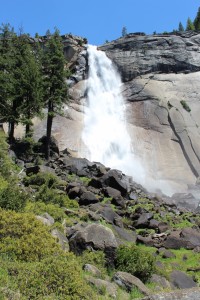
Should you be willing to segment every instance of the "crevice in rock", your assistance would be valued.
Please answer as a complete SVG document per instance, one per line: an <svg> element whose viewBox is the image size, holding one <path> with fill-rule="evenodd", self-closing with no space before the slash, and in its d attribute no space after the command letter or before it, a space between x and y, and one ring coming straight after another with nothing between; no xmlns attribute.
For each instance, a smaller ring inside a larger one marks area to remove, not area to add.
<svg viewBox="0 0 200 300"><path fill-rule="evenodd" d="M187 151L186 151L183 143L176 131L173 123L169 114L168 115L168 120L172 130L174 134L177 138L179 142L179 144L183 153L184 156L191 170L196 177L200 176L199 175L192 163L187 153Z"/></svg>

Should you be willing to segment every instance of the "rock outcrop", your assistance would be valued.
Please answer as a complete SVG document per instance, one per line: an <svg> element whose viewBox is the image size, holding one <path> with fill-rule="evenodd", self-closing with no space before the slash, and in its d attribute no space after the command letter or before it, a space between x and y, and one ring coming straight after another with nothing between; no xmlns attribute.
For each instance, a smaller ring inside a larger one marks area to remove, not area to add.
<svg viewBox="0 0 200 300"><path fill-rule="evenodd" d="M126 101L128 126L132 141L135 153L145 166L149 183L149 187L153 185L157 182L157 187L160 187L166 193L171 194L175 191L180 191L186 189L187 184L194 184L197 178L200 174L200 141L199 121L198 116L200 112L199 97L200 90L199 86L200 74L200 34L195 32L184 32L184 33L161 35L149 35L151 36L130 34L124 37L99 47L99 49L105 51L108 57L115 63L121 74L123 83L122 92Z"/></svg>
<svg viewBox="0 0 200 300"><path fill-rule="evenodd" d="M200 78L200 34L196 32L185 32L173 34L143 35L131 34L100 46L99 49L106 52L107 56L112 60L120 72L123 83L121 89L125 99L127 120L127 126L131 139L135 159L141 161L144 168L144 179L141 183L148 189L152 191L161 191L167 195L171 195L176 192L184 192L179 199L175 198L174 202L188 202L188 187L193 196L191 197L191 208L197 207L200 196L200 185L195 185L200 173L200 122L199 118L200 108L200 88L199 84ZM66 147L72 151L74 156L83 155L84 145L81 138L83 125L84 113L83 105L86 104L88 64L86 47L84 45L84 40L76 37L67 36L64 40L66 57L69 61L69 65L73 73L67 82L69 86L69 103L64 109L64 116L58 116L54 119L53 128L53 133L59 142L59 149L64 150ZM35 121L35 138L43 136L45 126L40 122ZM139 181L136 169L134 181Z"/></svg>

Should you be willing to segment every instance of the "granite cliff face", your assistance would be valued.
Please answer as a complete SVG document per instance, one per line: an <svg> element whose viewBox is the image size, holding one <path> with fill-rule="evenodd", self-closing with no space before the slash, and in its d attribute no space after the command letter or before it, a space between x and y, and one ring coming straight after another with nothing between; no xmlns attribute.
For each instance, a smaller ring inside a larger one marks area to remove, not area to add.
<svg viewBox="0 0 200 300"><path fill-rule="evenodd" d="M120 72L123 83L121 89L125 99L127 115L127 125L131 138L134 155L143 162L146 172L146 188L162 189L167 195L174 192L187 191L188 184L199 199L199 190L195 183L200 174L200 102L200 34L193 32L185 32L177 35L151 35L151 36L132 34L101 46L98 48L106 52L107 56L113 61ZM81 138L83 123L83 108L86 98L87 90L86 85L88 68L86 47L79 40L69 37L65 41L65 53L73 73L68 81L70 101L65 108L65 117L58 116L54 122L53 132L59 143L60 149L69 148L79 156L83 145ZM35 134L37 138L43 134L41 124L36 127Z"/></svg>
<svg viewBox="0 0 200 300"><path fill-rule="evenodd" d="M150 178L156 179L159 187L166 186L167 182L175 190L182 190L188 184L194 184L197 178L200 174L200 122L199 118L200 110L200 34L190 32L186 32L181 35L154 35L150 36L129 34L125 37L103 45L99 49L105 51L108 57L115 63L121 74L123 82L122 92L126 100L128 125L133 144L134 150L145 165Z"/></svg>

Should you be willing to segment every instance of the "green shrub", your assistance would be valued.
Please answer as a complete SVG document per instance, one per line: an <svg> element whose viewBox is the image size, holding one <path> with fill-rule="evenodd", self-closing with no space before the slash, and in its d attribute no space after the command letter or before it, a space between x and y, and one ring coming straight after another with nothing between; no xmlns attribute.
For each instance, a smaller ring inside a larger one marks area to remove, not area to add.
<svg viewBox="0 0 200 300"><path fill-rule="evenodd" d="M85 250L81 256L80 255L80 260L83 267L86 264L91 264L95 266L104 273L105 273L105 264L106 260L105 259L105 255L103 251L98 251L92 252L94 251Z"/></svg>
<svg viewBox="0 0 200 300"><path fill-rule="evenodd" d="M0 191L0 207L6 209L14 210L16 211L20 211L24 208L28 197L26 193L19 188L16 184L16 182L12 182L8 184L7 187L1 190Z"/></svg>
<svg viewBox="0 0 200 300"><path fill-rule="evenodd" d="M37 220L34 215L26 213L17 213L13 211L6 211L0 208L0 254L3 254L13 259L16 259L24 261L35 261L40 260L49 255L56 253L63 253L59 246L49 232L47 227Z"/></svg>
<svg viewBox="0 0 200 300"><path fill-rule="evenodd" d="M151 276L154 271L155 267L155 258L148 252L143 250L135 245L122 245L117 249L116 258L116 267L118 270L130 273L135 276L139 278L144 282L146 282Z"/></svg>
<svg viewBox="0 0 200 300"><path fill-rule="evenodd" d="M3 131L0 130L0 173L3 177L4 178L8 180L10 179L11 175L17 168L13 161L12 160L8 155L8 145L6 141L6 137Z"/></svg>
<svg viewBox="0 0 200 300"><path fill-rule="evenodd" d="M68 196L62 193L59 192L61 191L52 188L48 188L46 185L42 185L39 190L37 194L36 192L35 199L35 201L38 201L46 203L52 203L57 204L61 207L72 208L78 208L79 206L77 201L75 200L70 200Z"/></svg>
<svg viewBox="0 0 200 300"><path fill-rule="evenodd" d="M33 185L41 186L45 184L48 188L54 187L59 183L59 179L54 175L50 173L46 173L40 172L40 173L29 176L26 176L23 180L24 185L26 186Z"/></svg>
<svg viewBox="0 0 200 300"><path fill-rule="evenodd" d="M50 203L46 204L43 202L28 202L24 210L26 212L33 213L37 215L40 215L45 213L46 212L53 217L55 221L61 222L66 216L63 210L58 204L54 204Z"/></svg>
<svg viewBox="0 0 200 300"><path fill-rule="evenodd" d="M181 100L180 102L185 110L188 112L192 111L191 110L188 104L187 104L185 100Z"/></svg>
<svg viewBox="0 0 200 300"><path fill-rule="evenodd" d="M81 267L78 262L74 254L70 253L66 253L66 254L50 256L45 258L39 262L32 263L16 262L11 262L7 261L4 268L6 268L10 278L10 285L16 289L18 289L24 299L34 299L41 300L45 299L64 300L95 299L95 296L91 289L83 279Z"/></svg>

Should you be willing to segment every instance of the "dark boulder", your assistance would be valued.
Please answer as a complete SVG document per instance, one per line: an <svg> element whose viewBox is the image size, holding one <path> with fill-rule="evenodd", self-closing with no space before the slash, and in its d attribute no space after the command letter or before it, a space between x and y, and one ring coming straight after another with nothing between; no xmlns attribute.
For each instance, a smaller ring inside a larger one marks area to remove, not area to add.
<svg viewBox="0 0 200 300"><path fill-rule="evenodd" d="M124 272L118 271L120 272L115 273L113 277L113 281L121 287L125 288L126 290L130 292L135 286L142 294L146 295L150 295L150 290L143 284L141 280L134 276L129 273L125 272Z"/></svg>
<svg viewBox="0 0 200 300"><path fill-rule="evenodd" d="M115 255L116 250L118 245L114 234L111 229L99 224L88 224L84 226L80 226L79 224L73 228L74 232L70 238L69 240L70 250L74 252L76 254L81 254L84 250L88 249L89 250L100 250L104 251L108 265L112 266L114 265Z"/></svg>
<svg viewBox="0 0 200 300"><path fill-rule="evenodd" d="M183 272L177 270L173 270L170 276L170 281L176 288L183 289L195 287L197 287L197 285L194 281L193 279Z"/></svg>
<svg viewBox="0 0 200 300"><path fill-rule="evenodd" d="M148 227L150 219L154 216L153 215L152 213L145 213L141 214L137 221L134 222L134 226L137 228L144 228Z"/></svg>
<svg viewBox="0 0 200 300"><path fill-rule="evenodd" d="M200 231L197 230L192 228L185 228L181 231L180 236L181 238L185 240L192 245L192 248L194 248L198 246L200 246Z"/></svg>
<svg viewBox="0 0 200 300"><path fill-rule="evenodd" d="M115 189L121 192L122 196L125 196L127 193L127 185L125 180L124 180L122 175L120 171L114 170L109 170L101 179L101 180L104 186L107 186Z"/></svg>
<svg viewBox="0 0 200 300"><path fill-rule="evenodd" d="M84 192L80 197L79 202L80 205L88 205L90 204L99 202L99 198L93 193L89 191L86 191L88 192Z"/></svg>

